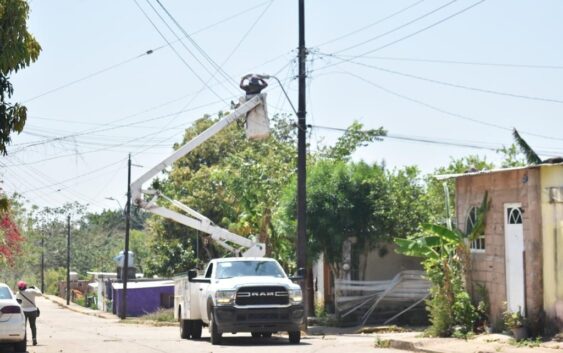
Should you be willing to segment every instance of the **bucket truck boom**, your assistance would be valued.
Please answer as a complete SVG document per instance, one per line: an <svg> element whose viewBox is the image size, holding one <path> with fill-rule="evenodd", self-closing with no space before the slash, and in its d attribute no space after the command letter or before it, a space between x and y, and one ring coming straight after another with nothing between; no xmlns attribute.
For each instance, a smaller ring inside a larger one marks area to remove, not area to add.
<svg viewBox="0 0 563 353"><path fill-rule="evenodd" d="M172 220L207 234L216 242L237 256L250 257L263 257L265 253L265 244L256 242L251 239L238 235L216 225L208 218L178 201L167 197L159 191L142 189L143 184L206 141L236 121L246 118L247 134L248 138L263 138L269 135L268 120L266 110L266 94L260 93L260 88L256 93L256 82L264 88L267 84L261 79L261 83L255 79L253 87L254 91L249 90L245 80L252 76L246 75L241 83L241 87L249 93L241 99L241 104L231 113L217 122L213 125L179 148L171 155L142 175L131 184L132 199L135 204L147 211ZM168 208L159 206L156 202L159 197L163 198L176 208L184 212L184 214ZM144 195L152 195L149 201L145 199Z"/></svg>

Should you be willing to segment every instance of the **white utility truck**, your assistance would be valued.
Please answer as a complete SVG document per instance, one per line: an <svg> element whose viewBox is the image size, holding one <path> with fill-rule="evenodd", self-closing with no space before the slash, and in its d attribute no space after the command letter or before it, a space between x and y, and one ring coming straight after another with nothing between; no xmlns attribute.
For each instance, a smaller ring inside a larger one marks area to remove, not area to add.
<svg viewBox="0 0 563 353"><path fill-rule="evenodd" d="M179 320L181 337L197 339L201 337L202 325L209 326L210 340L213 345L220 343L223 333L251 332L253 337L271 337L273 332L287 331L290 343L300 343L300 329L303 322L304 312L301 288L287 276L277 261L273 259L256 257L251 258L239 257L213 259L208 265L203 277L197 277L194 269L185 276L175 277L175 314Z"/></svg>
<svg viewBox="0 0 563 353"><path fill-rule="evenodd" d="M300 343L300 328L304 321L304 312L301 288L288 277L275 259L264 258L266 245L233 233L216 225L209 219L193 209L154 190L143 190L142 185L176 161L225 128L237 121L245 119L247 137L253 139L263 139L269 135L269 125L266 108L266 95L260 91L267 86L267 76L246 75L242 80L240 87L248 93L241 98L239 106L230 114L223 118L178 149L170 156L144 174L131 184L132 199L138 207L172 220L207 234L211 239L231 252L234 257L230 258L213 259L208 265L202 277L197 277L197 270L190 270L186 275L175 277L175 318L179 320L181 337L199 339L202 332L202 326L208 326L212 344L219 344L223 332L251 332L253 337L269 337L273 332L288 331L290 343ZM169 209L155 203L160 196L176 209ZM147 201L143 194L152 196Z"/></svg>

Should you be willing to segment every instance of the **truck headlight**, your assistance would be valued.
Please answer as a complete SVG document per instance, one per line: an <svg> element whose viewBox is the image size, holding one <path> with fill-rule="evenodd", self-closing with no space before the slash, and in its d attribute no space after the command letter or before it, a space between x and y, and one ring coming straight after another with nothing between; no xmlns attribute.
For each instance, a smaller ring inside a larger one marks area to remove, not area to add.
<svg viewBox="0 0 563 353"><path fill-rule="evenodd" d="M302 291L299 287L299 289L290 289L289 292L289 297L291 304L298 304L302 303L303 299Z"/></svg>
<svg viewBox="0 0 563 353"><path fill-rule="evenodd" d="M234 302L236 294L236 290L221 290L216 292L215 296L217 305L232 305Z"/></svg>

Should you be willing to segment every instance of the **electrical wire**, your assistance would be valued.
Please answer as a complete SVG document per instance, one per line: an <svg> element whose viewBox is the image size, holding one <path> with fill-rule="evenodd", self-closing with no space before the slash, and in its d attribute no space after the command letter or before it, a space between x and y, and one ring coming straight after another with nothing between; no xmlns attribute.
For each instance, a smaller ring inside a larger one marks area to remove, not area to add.
<svg viewBox="0 0 563 353"><path fill-rule="evenodd" d="M225 75L222 76L228 80L232 80L232 78L222 69L242 44L251 32L273 3L273 0L270 1L270 2L258 16L256 20L252 23L249 29L244 33L242 37L229 54L223 61L220 66L217 66L215 71L207 81L208 85L214 79L217 73L221 72ZM185 109L192 104L195 99L206 89L204 85L181 110ZM177 25L184 33L187 33L164 7L159 1L160 5L169 16ZM200 48L204 56L206 56L211 63L216 65L214 61ZM170 119L170 120L164 127L164 128L173 122L177 118L179 114ZM199 47L195 41L192 41L195 46ZM163 22L164 20L159 14L159 16ZM155 10L153 6L153 11L158 12ZM187 38L191 40L191 36ZM171 31L173 30L169 27L168 27ZM189 49L186 47L187 51Z"/></svg>
<svg viewBox="0 0 563 353"><path fill-rule="evenodd" d="M378 39L393 33L399 30L419 21L456 3L459 0L452 0L447 3L440 6L431 11L427 12L422 15L415 18L399 26L393 28L385 32L356 44L349 46L334 52L334 54L338 54L342 52L348 51L364 45L372 42Z"/></svg>
<svg viewBox="0 0 563 353"><path fill-rule="evenodd" d="M183 46L202 66L211 77L211 79L218 73L228 82L232 84L238 90L238 85L236 81L223 70L199 45L187 32L172 15L162 4L159 0L156 0L157 4L162 8L167 15L172 21L180 30L183 35L210 64L217 72L213 73L198 59L196 55L192 53L190 49L185 45L183 41L179 41ZM156 9L150 2L149 0L145 0L172 33L178 38L175 32L168 24Z"/></svg>
<svg viewBox="0 0 563 353"><path fill-rule="evenodd" d="M89 79L95 77L104 73L122 66L148 55L152 54L156 50L147 50L146 52L107 67L82 77L66 83L62 85L46 91L23 101L23 103L28 103L42 97L61 90L69 87Z"/></svg>
<svg viewBox="0 0 563 353"><path fill-rule="evenodd" d="M559 99L549 98L534 96L517 94L509 92L505 92L475 87L444 81L434 79L411 74L376 66L354 61L349 61L350 63L364 67L388 73L400 76L423 81L450 87L484 93L523 99L537 101L555 103L563 104L563 100Z"/></svg>
<svg viewBox="0 0 563 353"><path fill-rule="evenodd" d="M314 47L321 47L349 37L386 21L409 10L410 9L424 2L426 0L419 0L387 16L377 20L357 29L324 42L312 46Z"/></svg>
<svg viewBox="0 0 563 353"><path fill-rule="evenodd" d="M137 0L134 0L135 3L140 10L158 33L172 50L175 54L180 60L200 82L206 86L218 99L222 100L226 104L223 98L209 86L207 84L205 80L194 70L177 50L172 46L170 41L167 38L160 30L156 24L154 23L150 17L139 4ZM150 4L152 8L152 4L148 3Z"/></svg>
<svg viewBox="0 0 563 353"><path fill-rule="evenodd" d="M397 92L375 83L359 75L344 70L342 71L333 73L347 75L358 79L366 83L387 93L400 98L449 116L468 121L478 124L512 132L512 128L493 123L487 121L481 120L464 115L448 111L433 105ZM539 134L527 131L520 131L527 135L547 139L559 141L563 141L563 138L556 137Z"/></svg>
<svg viewBox="0 0 563 353"><path fill-rule="evenodd" d="M78 155L82 156L88 154L105 151L111 149L107 147L102 147L96 149L84 152L59 155L48 158L42 158L42 159L30 162L26 162L18 164L11 164L7 166L21 166L32 165L66 157L70 157ZM113 148L127 145L131 142L136 142L158 134L165 130L161 130L156 132L152 132L148 134L130 139L124 142L113 145L110 147ZM180 127L185 127L185 122L180 125L176 126L170 129L176 129Z"/></svg>
<svg viewBox="0 0 563 353"><path fill-rule="evenodd" d="M372 56L364 56L360 59L369 59L389 61L408 62L433 63L458 65L481 66L499 67L510 68L516 68L539 69L554 69L559 70L563 69L563 66L553 65L520 64L505 63L483 62L460 61L454 60L448 60L430 59L418 58L396 57ZM341 57L346 58L346 55L340 55Z"/></svg>
<svg viewBox="0 0 563 353"><path fill-rule="evenodd" d="M481 142L481 144L463 142L452 140L448 140L436 138L428 137L412 136L400 134L388 134L380 137L383 139L391 139L414 142L421 143L433 144L450 146L470 148L476 149L487 150L498 152L503 146L499 146L493 147L488 143ZM327 126L315 125L310 125L311 128L313 128L343 132L347 132L347 129ZM553 154L541 153L552 157L557 156L557 154ZM562 153L553 151L552 153Z"/></svg>
<svg viewBox="0 0 563 353"><path fill-rule="evenodd" d="M106 124L104 128L93 129L89 129L85 130L75 133L34 142L18 144L13 144L10 146L24 146L24 148L27 148L57 141L64 140L81 136L95 134L93 133L101 132L123 128L129 128L136 125L142 124L147 122L154 121L169 117L180 113L187 112L214 105L222 101L214 101L199 106L186 109L149 118L139 121L127 124L114 125L110 125ZM17 153L22 149L10 152L12 153Z"/></svg>
<svg viewBox="0 0 563 353"><path fill-rule="evenodd" d="M155 48L150 49L140 54L123 61L93 72L84 76L43 92L43 93L37 95L27 99L23 100L23 103L27 103L42 97L74 85L99 75L122 66L143 57L154 53L164 48L168 47L168 43ZM191 33L191 36L198 34L218 26L233 19L245 14L270 3L273 0L269 0L243 10L197 30ZM174 44L181 39L170 41L170 44Z"/></svg>
<svg viewBox="0 0 563 353"><path fill-rule="evenodd" d="M481 4L487 0L480 0L471 5L466 7L461 10L454 13L448 16L421 29L383 45L374 49L369 50L363 53L346 58L338 59L341 61L334 63L330 64L312 71L318 71L322 70L351 61L358 58L361 58L368 55L413 37L430 29L449 20L458 16ZM333 54L331 54L325 54L329 56Z"/></svg>

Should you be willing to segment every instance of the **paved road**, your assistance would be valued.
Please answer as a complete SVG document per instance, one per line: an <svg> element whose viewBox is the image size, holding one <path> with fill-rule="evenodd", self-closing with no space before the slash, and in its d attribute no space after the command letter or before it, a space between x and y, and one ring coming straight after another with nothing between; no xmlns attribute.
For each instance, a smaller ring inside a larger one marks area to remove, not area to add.
<svg viewBox="0 0 563 353"><path fill-rule="evenodd" d="M286 336L275 336L270 339L254 339L248 334L226 335L221 346L213 346L209 343L206 327L202 339L198 341L183 340L179 339L179 330L175 327L156 327L121 323L116 319L105 319L71 311L43 298L38 298L38 305L41 309L41 316L38 320L38 346L28 346L28 353L87 353L92 352L101 353L132 353L177 352L204 353L215 352L232 353L236 352L251 353L265 352L269 353L290 352L340 353L345 352L352 353L405 352L374 348L375 338L371 335L319 336L303 337L300 345L289 345ZM0 353L11 352L11 348L0 348Z"/></svg>

